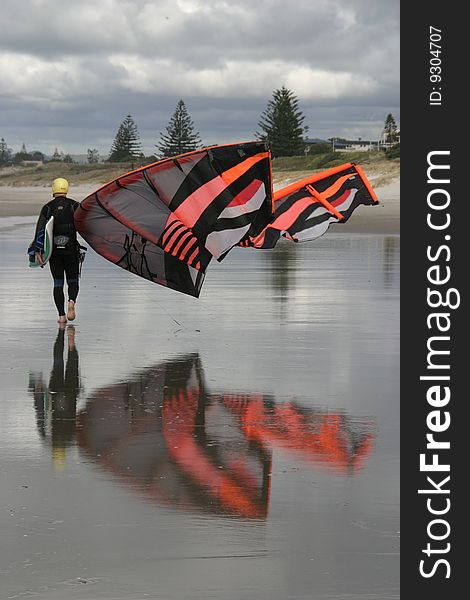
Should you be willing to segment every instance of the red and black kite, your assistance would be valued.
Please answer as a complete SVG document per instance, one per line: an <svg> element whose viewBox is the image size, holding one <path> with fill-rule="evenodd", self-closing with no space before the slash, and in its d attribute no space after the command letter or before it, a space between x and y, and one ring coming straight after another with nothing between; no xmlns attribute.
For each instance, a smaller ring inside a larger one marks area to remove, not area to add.
<svg viewBox="0 0 470 600"><path fill-rule="evenodd" d="M378 203L374 193L360 167L350 163L308 178L273 193L271 155L265 142L247 142L236 144L210 147L163 160L120 176L84 199L75 215L76 230L102 256L125 269L161 285L197 297L201 290L206 270L212 258L222 260L233 247L273 248L281 235L295 241L311 240L324 233L332 222L346 221L358 205Z"/></svg>

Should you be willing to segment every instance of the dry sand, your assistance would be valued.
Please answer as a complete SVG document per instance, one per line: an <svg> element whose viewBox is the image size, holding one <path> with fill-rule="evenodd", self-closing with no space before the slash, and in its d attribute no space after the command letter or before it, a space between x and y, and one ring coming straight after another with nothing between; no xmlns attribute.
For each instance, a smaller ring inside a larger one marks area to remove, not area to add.
<svg viewBox="0 0 470 600"><path fill-rule="evenodd" d="M0 186L0 217L25 216L34 216L38 214L42 206L52 199L49 185L41 187L37 186L22 187L4 186ZM70 197L80 201L100 186L95 184L80 186L70 186Z"/></svg>
<svg viewBox="0 0 470 600"><path fill-rule="evenodd" d="M373 181L371 181L379 201L379 205L374 207L362 206L357 209L346 224L332 224L331 231L349 233L399 234L400 230L400 179L398 178L382 186L375 187Z"/></svg>
<svg viewBox="0 0 470 600"><path fill-rule="evenodd" d="M381 186L380 176L369 178L379 199L380 205L376 207L360 207L346 224L333 226L333 229L337 232L391 234L399 234L400 196L400 178L398 177ZM40 187L36 186L20 187L0 186L0 217L17 217L36 216L43 205L51 199L49 186ZM70 187L70 196L79 201L83 200L87 195L99 187L99 184L89 184ZM374 178L379 185L375 185Z"/></svg>

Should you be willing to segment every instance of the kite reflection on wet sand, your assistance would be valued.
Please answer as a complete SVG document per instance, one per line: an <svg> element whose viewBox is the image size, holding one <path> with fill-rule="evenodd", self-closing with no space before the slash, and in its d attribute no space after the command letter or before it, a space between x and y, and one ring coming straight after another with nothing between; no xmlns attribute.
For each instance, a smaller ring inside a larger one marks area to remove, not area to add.
<svg viewBox="0 0 470 600"><path fill-rule="evenodd" d="M203 511L210 514L265 519L268 513L273 452L281 449L293 454L302 461L333 469L336 474L351 475L358 471L373 448L374 424L371 419L354 419L343 413L332 413L305 407L294 401L277 402L273 396L254 393L211 392L207 389L199 356L191 353L144 369L127 380L115 383L100 389L87 399L86 407L78 413L76 423L71 427L70 412L61 407L51 420L52 431L48 434L53 453L57 454L58 431L71 433L65 442L60 435L61 444L70 445L76 439L80 448L90 460L150 501L182 509ZM41 394L35 393L36 415L44 422L44 410L38 410L38 398ZM76 378L70 370L70 386L76 391ZM75 410L76 396L71 401Z"/></svg>
<svg viewBox="0 0 470 600"><path fill-rule="evenodd" d="M113 263L152 282L195 297L199 297L207 267L214 256L220 262L235 246L254 249L272 249L281 237L296 242L313 240L327 232L330 223L345 223L359 205L378 205L377 198L361 168L353 163L347 163L312 176L273 192L271 153L265 142L247 142L202 149L160 161L125 174L106 184L84 199L75 214L75 224L78 232L98 253Z"/></svg>

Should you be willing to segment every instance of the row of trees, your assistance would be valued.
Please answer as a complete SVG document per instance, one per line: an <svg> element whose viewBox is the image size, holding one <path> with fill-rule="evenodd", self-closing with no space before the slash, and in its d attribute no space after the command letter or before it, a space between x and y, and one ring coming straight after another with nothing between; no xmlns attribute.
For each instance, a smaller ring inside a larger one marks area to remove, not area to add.
<svg viewBox="0 0 470 600"><path fill-rule="evenodd" d="M195 132L195 128L184 101L180 100L164 134L160 132L160 142L156 146L160 157L165 158L191 151L201 147L202 143L199 132ZM129 113L120 125L113 141L108 159L109 162L127 162L145 158L137 126ZM27 161L44 161L45 157L43 153L35 151L31 153L27 152L24 142L21 150L12 158L13 154L3 137L0 142L0 165L9 164L13 162L18 164ZM100 157L97 148L87 148L87 159L90 164L99 163ZM65 156L56 149L50 161L73 162L69 153Z"/></svg>
<svg viewBox="0 0 470 600"><path fill-rule="evenodd" d="M46 158L43 152L36 150L29 152L26 148L26 146L24 142L20 151L13 155L13 151L8 146L3 136L0 141L0 166L8 164L20 164L26 162L45 162ZM59 162L72 163L73 160L70 154L63 155L65 154L63 152L59 152L56 147L54 153L48 162Z"/></svg>
<svg viewBox="0 0 470 600"><path fill-rule="evenodd" d="M260 130L255 135L257 139L268 142L274 157L303 155L305 151L305 137L309 128L303 124L305 117L299 107L299 101L292 91L284 86L280 89L274 91L258 123ZM195 127L183 100L179 100L174 113L164 133L160 133L160 141L156 146L160 158L166 158L201 148L202 144L199 132L195 132ZM119 161L132 160L142 156L142 148L137 127L131 115L127 115L119 128L110 151L109 161ZM386 119L383 132L383 140L389 146L399 143L398 127L394 118L390 113Z"/></svg>
<svg viewBox="0 0 470 600"><path fill-rule="evenodd" d="M160 158L166 158L201 148L202 144L199 132L195 132L195 127L183 100L179 100L174 113L170 120L165 132L160 134L160 141L156 146ZM113 142L108 160L112 162L121 162L136 159L143 156L139 133L136 125L130 113L120 125Z"/></svg>
<svg viewBox="0 0 470 600"><path fill-rule="evenodd" d="M291 91L283 87L279 90L275 90L258 124L261 130L255 134L257 139L267 141L270 145L273 156L292 156L304 154L305 144L304 137L308 130L303 124L305 117L299 109L299 101ZM182 99L180 99L165 131L160 133L160 140L156 147L160 158L166 158L195 150L203 146L199 132L195 131L195 126ZM108 161L113 162L119 162L137 159L142 156L142 147L137 127L130 113L120 125L113 142Z"/></svg>
<svg viewBox="0 0 470 600"><path fill-rule="evenodd" d="M13 152L11 148L9 148L3 136L0 141L0 165L10 164L11 163L16 163L18 164L25 161L44 161L44 154L39 151L28 152L24 143L23 144L21 150L13 156Z"/></svg>
<svg viewBox="0 0 470 600"><path fill-rule="evenodd" d="M269 144L274 157L303 155L305 150L305 137L309 129L304 124L305 117L299 107L299 100L292 91L284 87L274 91L258 123L259 131L254 135L257 139L265 141ZM202 143L199 132L197 132L182 98L177 104L175 111L164 132L160 132L160 140L156 145L158 158L165 158L192 151L202 147ZM108 158L108 162L125 162L145 159L138 129L133 118L129 113L120 125L113 141ZM399 137L395 120L390 113L386 119L383 134L384 141L388 144L397 144ZM8 161L11 153L2 137L0 144L0 165ZM23 143L22 151L15 156L16 163L26 160L42 160L32 156L40 153L27 153ZM89 163L97 163L100 159L99 152L94 148L87 148L87 158ZM52 159L72 162L70 155L63 156L56 149Z"/></svg>

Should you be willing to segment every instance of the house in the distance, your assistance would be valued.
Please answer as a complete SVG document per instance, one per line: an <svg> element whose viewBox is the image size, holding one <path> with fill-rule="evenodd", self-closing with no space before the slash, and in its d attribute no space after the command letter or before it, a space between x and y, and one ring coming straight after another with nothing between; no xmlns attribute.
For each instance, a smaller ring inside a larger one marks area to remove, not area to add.
<svg viewBox="0 0 470 600"><path fill-rule="evenodd" d="M328 140L331 144L333 151L340 152L366 152L377 151L383 148L381 141L377 141L366 139L359 138L356 140L349 140L342 138L332 138Z"/></svg>
<svg viewBox="0 0 470 600"><path fill-rule="evenodd" d="M378 141L375 140L359 138L356 140L350 140L342 138L333 137L328 139L328 141L331 145L333 151L342 152L370 152L382 150L386 150L391 147L400 142L400 132L398 129L395 133L396 140L392 142L386 141L386 135L384 131L381 137Z"/></svg>
<svg viewBox="0 0 470 600"><path fill-rule="evenodd" d="M318 138L305 138L305 154L315 154L321 152L328 152L327 147L330 151L337 152L371 152L385 150L400 142L400 131L396 130L396 142L387 142L384 132L379 140L364 139L360 137L357 139L347 139L339 137L333 137L326 140Z"/></svg>

